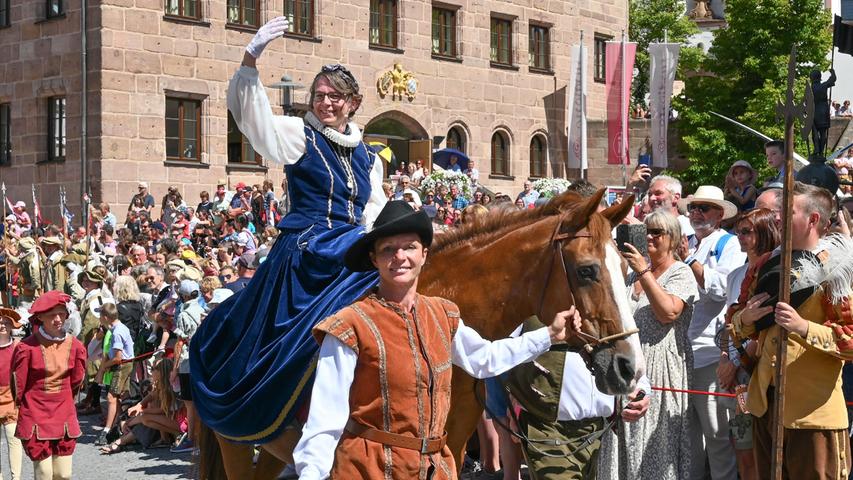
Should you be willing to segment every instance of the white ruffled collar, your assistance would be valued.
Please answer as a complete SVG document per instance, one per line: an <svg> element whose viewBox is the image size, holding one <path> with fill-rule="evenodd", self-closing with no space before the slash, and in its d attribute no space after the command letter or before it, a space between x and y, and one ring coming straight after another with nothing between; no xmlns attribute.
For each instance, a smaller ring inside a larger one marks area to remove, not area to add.
<svg viewBox="0 0 853 480"><path fill-rule="evenodd" d="M354 122L348 122L348 129L349 133L342 133L322 123L312 112L308 112L305 116L305 121L313 128L318 131L331 141L343 147L354 148L362 141L362 134L360 130Z"/></svg>
<svg viewBox="0 0 853 480"><path fill-rule="evenodd" d="M63 332L63 335L60 337L54 337L49 334L44 330L43 326L39 326L39 333L46 339L50 341L57 342L64 341L67 336L67 332Z"/></svg>

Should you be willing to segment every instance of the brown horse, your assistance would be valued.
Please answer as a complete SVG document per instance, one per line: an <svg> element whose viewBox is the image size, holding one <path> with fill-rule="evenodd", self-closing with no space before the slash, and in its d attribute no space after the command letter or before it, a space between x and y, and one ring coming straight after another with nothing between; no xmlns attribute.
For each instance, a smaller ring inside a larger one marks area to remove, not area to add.
<svg viewBox="0 0 853 480"><path fill-rule="evenodd" d="M419 280L419 291L423 294L448 298L459 306L464 322L489 339L505 338L526 318L534 314L545 320L575 304L584 319L581 336L573 337L569 343L586 349L598 389L608 393L629 393L641 374L643 361L636 336L629 340L622 338L598 344L597 339L615 336L634 326L625 306L625 291L610 235L611 229L625 217L633 202L627 201L597 213L604 190L590 198L585 199L566 193L534 211L494 212L484 219L436 238ZM292 463L292 453L299 436L298 429L288 430L274 441L263 445L257 466L252 467L252 446L232 443L202 427L200 442L202 454L201 479L227 479L274 479L285 462ZM452 405L447 424L449 446L459 462L462 458L465 443L475 428L483 409L475 396L475 380L457 368L452 382Z"/></svg>

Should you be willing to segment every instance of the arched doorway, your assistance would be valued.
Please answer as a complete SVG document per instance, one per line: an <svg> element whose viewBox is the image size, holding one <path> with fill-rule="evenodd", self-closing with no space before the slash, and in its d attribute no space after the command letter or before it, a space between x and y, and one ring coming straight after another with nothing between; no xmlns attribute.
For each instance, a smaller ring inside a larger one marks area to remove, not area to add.
<svg viewBox="0 0 853 480"><path fill-rule="evenodd" d="M431 161L432 143L426 130L413 118L399 111L389 111L376 116L368 122L364 130L364 136L365 142L380 142L390 147L394 154L394 160L390 163L384 162L386 178L402 170L404 166L421 159L425 167L431 168Z"/></svg>

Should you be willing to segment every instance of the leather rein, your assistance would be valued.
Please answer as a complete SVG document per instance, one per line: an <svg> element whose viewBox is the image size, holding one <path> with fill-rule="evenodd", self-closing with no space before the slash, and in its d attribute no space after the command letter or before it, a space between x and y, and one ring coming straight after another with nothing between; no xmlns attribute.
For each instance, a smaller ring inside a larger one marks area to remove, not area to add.
<svg viewBox="0 0 853 480"><path fill-rule="evenodd" d="M561 233L560 228L562 224L562 215L560 220L557 224L549 242L553 249L552 260L547 271L537 311L541 322L542 318L542 310L544 306L545 297L556 264L561 265L563 276L566 281L566 289L571 302L579 311L584 310L573 294L574 289L572 280L578 276L573 264L567 268L563 250L564 242L580 238L593 238L586 228L569 232ZM592 371L590 357L595 350L606 347L614 342L628 337L639 332L637 328L604 337L600 337L580 331L572 331L573 335L579 336L584 343L581 347L572 347L559 345L551 349L570 351L580 353L584 359L588 369Z"/></svg>

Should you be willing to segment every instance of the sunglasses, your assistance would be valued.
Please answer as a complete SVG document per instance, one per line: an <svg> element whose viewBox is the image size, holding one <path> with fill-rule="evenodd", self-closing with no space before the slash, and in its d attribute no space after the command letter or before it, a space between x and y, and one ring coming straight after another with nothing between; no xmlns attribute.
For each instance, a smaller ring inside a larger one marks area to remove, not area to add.
<svg viewBox="0 0 853 480"><path fill-rule="evenodd" d="M647 233L648 235L654 237L652 238L657 238L665 234L666 233L664 229L658 228L647 228Z"/></svg>
<svg viewBox="0 0 853 480"><path fill-rule="evenodd" d="M688 213L697 210L704 214L709 212L712 209L720 208L715 206L706 204L696 204L694 203L687 206Z"/></svg>
<svg viewBox="0 0 853 480"><path fill-rule="evenodd" d="M754 229L747 228L744 228L740 229L736 229L735 231L736 235L740 236L744 236L753 234L754 233Z"/></svg>

